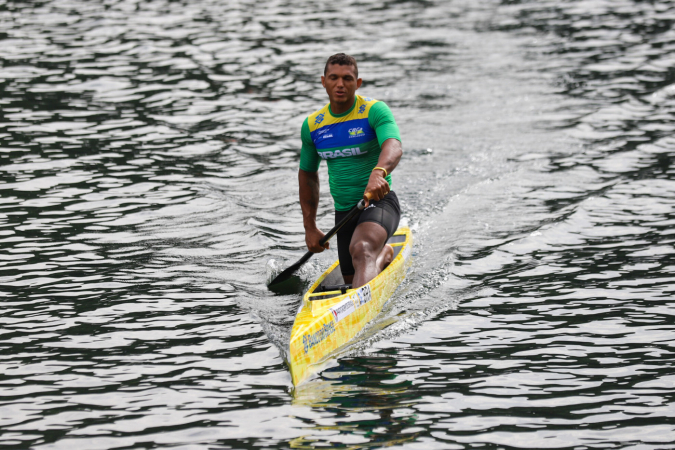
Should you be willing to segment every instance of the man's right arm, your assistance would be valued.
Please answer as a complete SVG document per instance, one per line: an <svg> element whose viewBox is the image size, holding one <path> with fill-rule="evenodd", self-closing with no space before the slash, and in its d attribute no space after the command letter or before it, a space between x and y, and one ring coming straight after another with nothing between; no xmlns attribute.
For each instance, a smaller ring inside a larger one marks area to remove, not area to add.
<svg viewBox="0 0 675 450"><path fill-rule="evenodd" d="M318 229L316 222L316 217L319 201L319 179L318 172L310 172L300 169L298 174L300 202L303 216L303 223L305 230L305 238L308 249L314 253L321 253L325 248L330 248L327 242L323 248L318 241L326 235L322 231Z"/></svg>
<svg viewBox="0 0 675 450"><path fill-rule="evenodd" d="M301 135L302 144L300 162L300 167L298 175L300 204L303 216L303 222L305 230L305 238L308 249L314 253L321 253L325 248L329 248L327 243L324 248L319 244L320 239L324 237L324 233L319 230L316 223L316 217L319 201L319 181L318 170L320 162L314 143L312 142L307 119L302 124Z"/></svg>

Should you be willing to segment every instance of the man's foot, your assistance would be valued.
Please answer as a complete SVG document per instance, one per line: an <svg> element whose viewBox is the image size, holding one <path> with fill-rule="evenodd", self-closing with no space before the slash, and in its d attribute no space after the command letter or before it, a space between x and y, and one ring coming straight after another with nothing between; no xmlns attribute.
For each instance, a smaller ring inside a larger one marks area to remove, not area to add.
<svg viewBox="0 0 675 450"><path fill-rule="evenodd" d="M394 254L394 250L392 246L386 243L383 248L379 254L376 260L376 264L380 272L382 271L392 262Z"/></svg>

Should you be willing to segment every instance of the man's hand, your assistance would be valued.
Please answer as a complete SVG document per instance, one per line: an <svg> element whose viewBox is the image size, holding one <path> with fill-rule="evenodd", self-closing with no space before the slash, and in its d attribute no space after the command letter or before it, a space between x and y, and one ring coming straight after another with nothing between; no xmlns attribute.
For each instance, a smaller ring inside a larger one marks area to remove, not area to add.
<svg viewBox="0 0 675 450"><path fill-rule="evenodd" d="M305 230L305 239L308 250L314 253L320 253L329 248L329 242L326 242L323 248L320 244L320 240L326 235L322 231L317 228Z"/></svg>
<svg viewBox="0 0 675 450"><path fill-rule="evenodd" d="M364 193L364 197L368 193L370 193L370 200L379 201L391 190L388 183L384 176L384 172L379 169L374 169L370 175L368 183ZM366 206L370 205L369 204L369 200L366 198Z"/></svg>

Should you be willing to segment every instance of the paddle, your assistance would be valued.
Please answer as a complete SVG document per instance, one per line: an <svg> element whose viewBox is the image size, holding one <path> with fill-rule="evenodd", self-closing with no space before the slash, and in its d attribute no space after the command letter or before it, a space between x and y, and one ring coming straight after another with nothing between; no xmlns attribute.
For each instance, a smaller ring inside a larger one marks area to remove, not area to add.
<svg viewBox="0 0 675 450"><path fill-rule="evenodd" d="M273 288L287 280L306 262L315 254L309 250L303 257L294 264L286 269L274 278L268 286L268 288ZM365 199L361 199L357 204L345 217L320 240L320 245L323 246L352 218L360 211L365 208ZM367 197L370 198L369 194Z"/></svg>

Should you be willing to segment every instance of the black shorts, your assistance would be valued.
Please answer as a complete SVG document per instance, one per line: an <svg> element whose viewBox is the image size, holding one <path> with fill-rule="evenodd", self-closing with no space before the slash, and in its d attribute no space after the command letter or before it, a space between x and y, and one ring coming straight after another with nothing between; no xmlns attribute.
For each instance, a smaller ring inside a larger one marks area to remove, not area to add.
<svg viewBox="0 0 675 450"><path fill-rule="evenodd" d="M401 217L399 201L395 193L391 190L381 201L371 201L368 207L356 215L337 232L337 245L341 271L344 276L354 275L355 271L352 263L352 259L349 249L353 233L358 225L365 222L374 222L379 224L384 227L387 232L389 239L396 231ZM339 223L341 219L347 215L349 211L335 211L335 224Z"/></svg>

